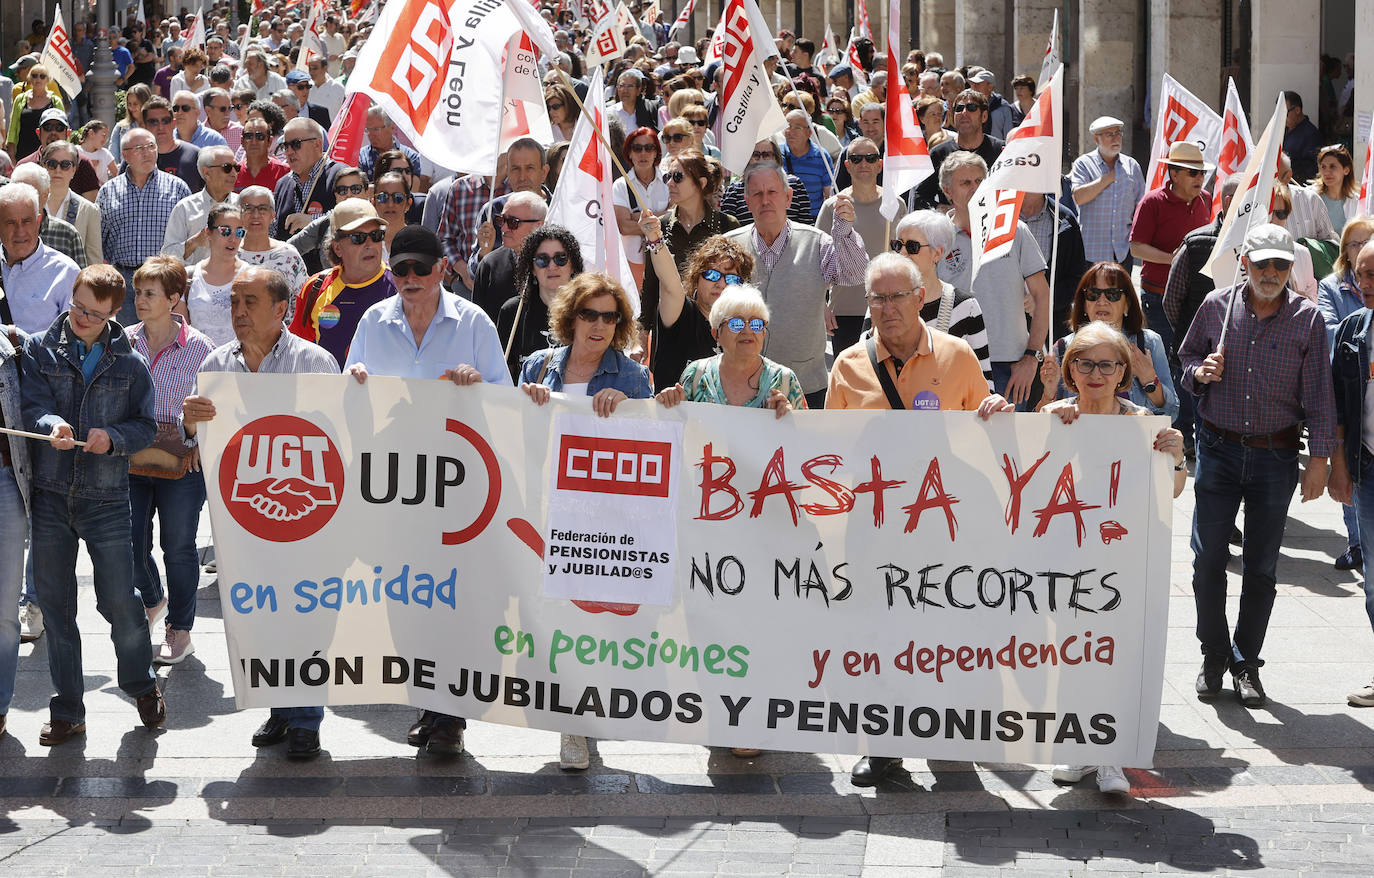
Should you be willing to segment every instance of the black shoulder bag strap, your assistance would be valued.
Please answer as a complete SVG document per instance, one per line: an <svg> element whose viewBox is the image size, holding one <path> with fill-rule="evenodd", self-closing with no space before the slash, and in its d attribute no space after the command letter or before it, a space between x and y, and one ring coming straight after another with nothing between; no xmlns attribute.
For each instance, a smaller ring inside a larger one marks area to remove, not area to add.
<svg viewBox="0 0 1374 878"><path fill-rule="evenodd" d="M876 343L873 335L869 335L865 341L866 348L869 359L877 375L884 392L892 409L902 411L906 408L888 371L878 359L876 351Z"/></svg>
<svg viewBox="0 0 1374 878"><path fill-rule="evenodd" d="M13 326L14 322L9 304L7 296L2 289L0 292L0 325Z"/></svg>

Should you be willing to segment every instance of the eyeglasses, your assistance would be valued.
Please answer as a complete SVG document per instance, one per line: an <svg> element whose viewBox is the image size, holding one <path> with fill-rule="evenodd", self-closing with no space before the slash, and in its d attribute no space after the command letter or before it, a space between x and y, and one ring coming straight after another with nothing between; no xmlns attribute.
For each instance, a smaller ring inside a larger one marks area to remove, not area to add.
<svg viewBox="0 0 1374 878"><path fill-rule="evenodd" d="M567 265L570 257L567 252L559 252L552 254L538 253L533 256L533 262L535 266L541 269L547 268L551 262L557 266L561 267Z"/></svg>
<svg viewBox="0 0 1374 878"><path fill-rule="evenodd" d="M1274 219L1286 220L1291 215L1291 209L1276 209L1271 212Z"/></svg>
<svg viewBox="0 0 1374 878"><path fill-rule="evenodd" d="M863 163L874 164L880 162L882 157L878 153L864 154L851 154L848 157L849 160L857 164Z"/></svg>
<svg viewBox="0 0 1374 878"><path fill-rule="evenodd" d="M145 144L141 145L125 144L121 144L121 151L136 153L141 152L156 151L156 144Z"/></svg>
<svg viewBox="0 0 1374 878"><path fill-rule="evenodd" d="M186 104L177 104L172 106L173 113L187 113L197 111L197 107Z"/></svg>
<svg viewBox="0 0 1374 878"><path fill-rule="evenodd" d="M897 305L906 298L913 295L917 292L914 288L909 290L899 291L888 294L869 294L865 296L871 308L880 309L886 305L890 304Z"/></svg>
<svg viewBox="0 0 1374 878"><path fill-rule="evenodd" d="M240 168L239 164L232 162L215 165L211 165L206 167L214 169L227 174L236 174L239 172Z"/></svg>
<svg viewBox="0 0 1374 878"><path fill-rule="evenodd" d="M60 133L70 130L67 125L57 122L51 122L43 124L40 128L43 132Z"/></svg>
<svg viewBox="0 0 1374 878"><path fill-rule="evenodd" d="M1257 270L1268 270L1273 269L1281 271L1289 269L1292 264L1292 260L1287 260L1276 257L1267 259L1251 261L1251 265Z"/></svg>
<svg viewBox="0 0 1374 878"><path fill-rule="evenodd" d="M284 141L283 145L287 150L298 151L304 143L316 141L320 139L312 136L307 138L301 138Z"/></svg>
<svg viewBox="0 0 1374 878"><path fill-rule="evenodd" d="M262 132L244 132L241 136L241 140L246 142L253 141L266 141L270 140L272 135L270 133Z"/></svg>
<svg viewBox="0 0 1374 878"><path fill-rule="evenodd" d="M1073 358L1072 363L1077 373L1085 376L1090 375L1095 371L1100 372L1105 379L1115 374L1124 364L1119 361L1109 360L1097 361L1081 358Z"/></svg>
<svg viewBox="0 0 1374 878"><path fill-rule="evenodd" d="M270 214L275 210L272 204L263 205L252 205L241 203L241 212L246 215L256 213Z"/></svg>
<svg viewBox="0 0 1374 878"><path fill-rule="evenodd" d="M1086 302L1096 302L1101 297L1105 296L1108 302L1115 303L1120 302L1126 294L1127 290L1121 287L1114 287L1110 288L1094 288L1084 290L1083 296Z"/></svg>
<svg viewBox="0 0 1374 878"><path fill-rule="evenodd" d="M507 215L503 215L501 219L507 229L513 231L517 231L522 224L533 224L538 225L544 221L541 219L524 219Z"/></svg>
<svg viewBox="0 0 1374 878"><path fill-rule="evenodd" d="M311 87L310 83L298 83L300 82L292 84L292 88L296 90L309 90Z"/></svg>
<svg viewBox="0 0 1374 878"><path fill-rule="evenodd" d="M751 161L772 160L776 158L775 154L771 151L765 151L753 151L751 154Z"/></svg>
<svg viewBox="0 0 1374 878"><path fill-rule="evenodd" d="M695 126L700 128L704 128L708 127L708 121L705 119L695 119L693 120L686 120L691 122Z"/></svg>
<svg viewBox="0 0 1374 878"><path fill-rule="evenodd" d="M678 143L691 137L691 134L685 133L676 133L672 134L664 134L664 140L670 143Z"/></svg>
<svg viewBox="0 0 1374 878"><path fill-rule="evenodd" d="M234 111L238 111L242 109L245 105L241 103L232 103L231 106Z"/></svg>
<svg viewBox="0 0 1374 878"><path fill-rule="evenodd" d="M402 278L409 276L412 272L420 277L428 277L433 273L435 265L433 262L425 263L413 260L409 260L402 262L393 264L391 270L393 275Z"/></svg>
<svg viewBox="0 0 1374 878"><path fill-rule="evenodd" d="M950 106L951 114L970 113L975 113L981 111L982 107L976 103L961 103Z"/></svg>
<svg viewBox="0 0 1374 878"><path fill-rule="evenodd" d="M228 105L206 104L204 108L208 111L223 112L228 112L230 108Z"/></svg>
<svg viewBox="0 0 1374 878"><path fill-rule="evenodd" d="M922 248L932 246L926 243L910 240L893 239L890 243L890 249L894 252L899 252L904 249L908 255L918 255Z"/></svg>
<svg viewBox="0 0 1374 878"><path fill-rule="evenodd" d="M657 151L656 145L651 143L636 143L631 145L630 150L635 153L652 153Z"/></svg>
<svg viewBox="0 0 1374 878"><path fill-rule="evenodd" d="M563 109L565 105L563 103L550 101L546 103L547 109L555 111L559 111Z"/></svg>
<svg viewBox="0 0 1374 878"><path fill-rule="evenodd" d="M725 273L713 267L702 270L700 277L709 282L718 282L723 279L727 285L739 285L743 283L743 279L739 274L733 273Z"/></svg>
<svg viewBox="0 0 1374 878"><path fill-rule="evenodd" d="M393 165L388 170L388 172L406 173L411 175L415 175L415 170L411 167L407 165Z"/></svg>
<svg viewBox="0 0 1374 878"><path fill-rule="evenodd" d="M242 240L246 233L242 227L232 227L224 225L210 227L211 231L216 231L223 238L235 237Z"/></svg>
<svg viewBox="0 0 1374 878"><path fill-rule="evenodd" d="M666 183L671 181L680 185L687 177L683 172L679 170L680 171L666 172L662 175L662 180Z"/></svg>
<svg viewBox="0 0 1374 878"><path fill-rule="evenodd" d="M576 311L576 316L581 320L588 323L595 323L599 321L613 326L619 324L622 319L622 315L618 310L614 311L598 311L588 308L583 308Z"/></svg>
<svg viewBox="0 0 1374 878"><path fill-rule="evenodd" d="M145 127L152 128L167 126L172 124L172 117L160 117L154 118L145 115Z"/></svg>
<svg viewBox="0 0 1374 878"><path fill-rule="evenodd" d="M383 241L385 237L385 229L376 229L369 232L354 232L345 234L340 237L345 238L355 245L360 245L369 240L375 243L379 243Z"/></svg>
<svg viewBox="0 0 1374 878"><path fill-rule="evenodd" d="M767 325L766 321L759 317L755 317L746 319L741 317L736 316L730 318L725 321L725 325L730 332L738 334L743 331L746 326L754 333L761 333L765 330Z"/></svg>
<svg viewBox="0 0 1374 878"><path fill-rule="evenodd" d="M74 300L70 304L70 310L77 312L83 316L88 320L100 323L110 320L114 316L114 312L106 313L93 312L78 304Z"/></svg>
<svg viewBox="0 0 1374 878"><path fill-rule="evenodd" d="M56 170L60 168L62 170L69 170L76 166L76 162L72 160L62 160L48 159L44 161L44 166L50 170Z"/></svg>
<svg viewBox="0 0 1374 878"><path fill-rule="evenodd" d="M27 78L31 81L47 80L48 76L45 74L32 74Z"/></svg>
<svg viewBox="0 0 1374 878"><path fill-rule="evenodd" d="M406 202L411 196L403 192L397 193L379 192L373 195L372 199L374 203L382 205L391 203L402 204Z"/></svg>
<svg viewBox="0 0 1374 878"><path fill-rule="evenodd" d="M365 184L343 184L335 186L334 190L335 197L346 196L358 196L364 193L367 188Z"/></svg>

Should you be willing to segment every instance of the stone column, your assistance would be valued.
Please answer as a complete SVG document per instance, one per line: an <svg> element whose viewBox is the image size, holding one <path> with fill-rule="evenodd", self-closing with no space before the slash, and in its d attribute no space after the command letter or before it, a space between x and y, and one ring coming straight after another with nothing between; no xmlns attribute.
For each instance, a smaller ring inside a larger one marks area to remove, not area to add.
<svg viewBox="0 0 1374 878"><path fill-rule="evenodd" d="M1134 5L1124 5L1116 0L1080 0L1080 37L1076 55L1067 62L1077 67L1079 87L1077 140L1080 153L1092 149L1093 141L1087 129L1093 120L1101 116L1113 116L1125 121L1123 151L1139 160L1148 159L1149 141L1147 136L1142 143L1133 143L1133 131L1139 127L1144 95L1137 91L1136 70L1142 43L1138 11Z"/></svg>
<svg viewBox="0 0 1374 878"><path fill-rule="evenodd" d="M1358 3L1355 7L1355 94L1365 96L1374 95L1374 4ZM1355 115L1354 149L1355 171L1358 179L1362 175L1367 151L1368 123L1371 102L1366 98L1362 104L1357 100Z"/></svg>
<svg viewBox="0 0 1374 878"><path fill-rule="evenodd" d="M1005 49L1006 3L993 0L962 0L955 6L955 51L953 59L946 55L947 66L951 69L967 64L977 64L991 70L1000 82L1006 80L1009 67Z"/></svg>
<svg viewBox="0 0 1374 878"><path fill-rule="evenodd" d="M954 65L956 0L920 0L920 19L921 48L927 52L935 51L941 53L949 66Z"/></svg>
<svg viewBox="0 0 1374 878"><path fill-rule="evenodd" d="M1011 71L1013 75L1027 74L1037 79L1054 19L1054 10L1061 9L1060 36L1062 46L1066 23L1062 19L1062 0L1015 0L1015 55ZM1009 79L1006 83L998 82L998 90L1007 95L1010 91Z"/></svg>
<svg viewBox="0 0 1374 878"><path fill-rule="evenodd" d="M1224 104L1224 82L1221 76L1221 5L1216 3L1199 3L1194 0L1151 0L1149 7L1150 46L1149 75L1152 123L1159 86L1166 71L1188 89L1219 112Z"/></svg>
<svg viewBox="0 0 1374 878"><path fill-rule="evenodd" d="M1280 91L1296 90L1303 98L1304 111L1316 125L1318 119L1321 0L1251 0L1252 14L1250 123L1258 132L1268 121ZM1362 36L1357 28L1357 41ZM1358 9L1368 4L1356 4Z"/></svg>

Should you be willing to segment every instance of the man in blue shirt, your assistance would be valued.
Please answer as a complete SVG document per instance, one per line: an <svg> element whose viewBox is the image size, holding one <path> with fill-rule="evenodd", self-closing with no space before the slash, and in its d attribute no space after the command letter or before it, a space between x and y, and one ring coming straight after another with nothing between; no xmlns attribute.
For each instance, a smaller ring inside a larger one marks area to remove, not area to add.
<svg viewBox="0 0 1374 878"><path fill-rule="evenodd" d="M1287 108L1283 146L1283 150L1290 158L1294 176L1301 184L1316 177L1318 168L1317 153L1321 145L1321 136L1319 130L1303 112L1303 103L1301 95L1295 91L1284 91L1284 98Z"/></svg>

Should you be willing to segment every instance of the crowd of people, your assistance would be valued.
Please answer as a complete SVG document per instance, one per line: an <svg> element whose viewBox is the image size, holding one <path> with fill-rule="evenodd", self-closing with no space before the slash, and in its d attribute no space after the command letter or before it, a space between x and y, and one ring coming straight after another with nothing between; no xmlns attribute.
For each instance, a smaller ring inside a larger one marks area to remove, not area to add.
<svg viewBox="0 0 1374 878"><path fill-rule="evenodd" d="M349 373L519 386L535 405L556 393L585 397L606 417L626 398L770 408L779 419L804 408L1049 413L1070 424L1083 415L1164 415L1174 424L1154 437L1184 491L1194 459L1193 579L1202 665L1195 684L1200 699L1220 695L1226 673L1245 706L1265 704L1260 669L1288 503L1300 482L1303 501L1328 492L1347 507L1348 548L1336 567L1363 568L1362 548L1374 535L1374 399L1366 394L1374 281L1374 218L1358 215L1353 161L1346 146L1319 146L1296 93L1289 93L1285 164L1270 217L1248 230L1238 284L1202 274L1236 183L1207 189L1214 168L1192 142L1169 147L1164 186L1149 191L1139 161L1122 151L1126 123L1104 115L1089 125L1094 148L1073 160L1056 198L1027 192L1009 249L974 266L969 202L1035 98L1035 80L1019 75L1005 98L992 71L911 49L901 70L936 168L890 221L880 214L888 83L869 39L853 43L859 63L818 68L816 42L782 30L766 67L787 123L733 174L719 162L719 63L703 64L708 39L677 43L661 20L626 29L629 49L609 65L607 94L588 94L587 22L545 6L560 52L540 60L554 145L519 138L502 154L495 177L453 173L418 153L379 107L367 112L364 143L353 165L331 158L327 133L368 26L337 7L325 21L324 53L302 59L302 12L276 4L231 35L225 7L207 11L205 47L183 44L188 16L126 28L117 48L120 118L112 130L61 93L35 55L23 53L1 84L8 160L0 184L0 412L4 426L49 438L0 438L0 606L20 607L0 628L0 731L12 697L19 642L45 638L55 692L39 743L58 746L85 731L75 568L78 540L92 556L97 607L111 626L120 685L150 729L167 716L154 669L190 656L201 565L195 541L205 490L195 433L217 410L197 389L200 372ZM592 258L569 230L545 221L582 104L603 105L621 166L611 217L629 255L633 285L585 268ZM320 753L321 706L274 709L252 740L306 760ZM409 744L443 757L463 752L463 718L426 711L406 733ZM1095 773L1102 791L1127 792L1130 784L1116 766L1066 766L1055 777L1069 783ZM1226 616L1226 566L1233 541L1242 544L1241 610L1233 628ZM855 784L877 784L902 761L873 754L853 767ZM559 764L572 771L590 764L586 739L563 735ZM71 29L76 59L89 68L92 46L84 20ZM1374 705L1374 682L1349 694L1352 704Z"/></svg>

